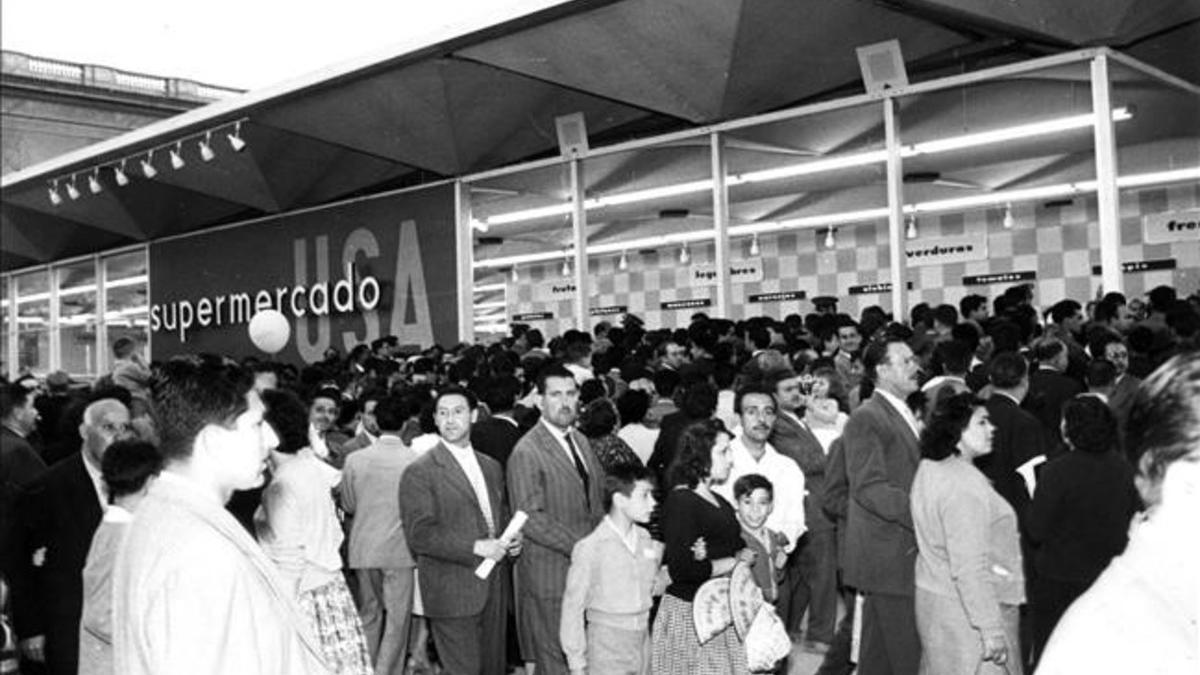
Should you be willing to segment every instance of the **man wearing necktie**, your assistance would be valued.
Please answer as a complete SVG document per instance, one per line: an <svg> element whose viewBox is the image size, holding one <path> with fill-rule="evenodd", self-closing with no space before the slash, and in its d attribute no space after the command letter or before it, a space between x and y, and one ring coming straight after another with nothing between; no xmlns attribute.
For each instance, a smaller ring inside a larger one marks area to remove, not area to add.
<svg viewBox="0 0 1200 675"><path fill-rule="evenodd" d="M519 635L524 658L536 662L537 675L566 675L568 669L558 636L562 600L571 553L575 543L590 533L603 516L603 469L583 435L572 428L577 416L579 391L572 372L555 363L543 369L537 378L541 419L515 446L507 467L510 501L514 509L525 511L530 517L525 527L526 545L517 565L517 602Z"/></svg>

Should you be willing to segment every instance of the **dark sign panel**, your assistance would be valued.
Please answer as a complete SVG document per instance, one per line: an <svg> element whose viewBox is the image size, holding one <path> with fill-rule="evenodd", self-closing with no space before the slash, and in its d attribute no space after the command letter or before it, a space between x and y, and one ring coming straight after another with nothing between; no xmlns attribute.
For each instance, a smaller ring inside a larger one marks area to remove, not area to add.
<svg viewBox="0 0 1200 675"><path fill-rule="evenodd" d="M670 310L711 307L713 303L712 298L699 298L701 299L682 300L663 302L659 303L662 310Z"/></svg>
<svg viewBox="0 0 1200 675"><path fill-rule="evenodd" d="M452 344L458 337L454 200L452 186L441 187L365 200L302 213L269 218L247 225L149 245L152 349L155 360L183 353L209 352L239 356L257 353L248 336L248 321L258 310L280 310L292 329L284 350L272 358L293 362L315 362L331 347L344 354L354 346L387 335L396 335L402 344Z"/></svg>
<svg viewBox="0 0 1200 675"><path fill-rule="evenodd" d="M547 320L553 319L553 312L529 312L527 313L520 313L512 315L512 321L517 322Z"/></svg>
<svg viewBox="0 0 1200 675"><path fill-rule="evenodd" d="M590 308L589 313L592 316L606 316L626 313L629 308L625 305L616 305L614 306L594 307Z"/></svg>
<svg viewBox="0 0 1200 675"><path fill-rule="evenodd" d="M806 291L800 290L798 291L789 291L748 295L748 301L751 303L761 303L780 302L806 299Z"/></svg>
<svg viewBox="0 0 1200 675"><path fill-rule="evenodd" d="M999 273L993 274L965 276L962 279L963 285L967 286L976 285L984 285L1006 283L1013 283L1036 280L1037 276L1036 271L1021 271L1017 272Z"/></svg>
<svg viewBox="0 0 1200 675"><path fill-rule="evenodd" d="M892 289L892 282L884 282L873 284L850 286L847 292L852 295L865 294L869 294L890 293ZM913 290L913 284L911 281L906 284L908 290Z"/></svg>
<svg viewBox="0 0 1200 675"><path fill-rule="evenodd" d="M1156 259L1150 260L1125 262L1121 264L1122 272L1127 273L1132 273L1159 270L1168 270L1177 268L1177 259L1170 258L1168 259ZM1092 267L1092 275L1099 275L1102 273L1099 264Z"/></svg>

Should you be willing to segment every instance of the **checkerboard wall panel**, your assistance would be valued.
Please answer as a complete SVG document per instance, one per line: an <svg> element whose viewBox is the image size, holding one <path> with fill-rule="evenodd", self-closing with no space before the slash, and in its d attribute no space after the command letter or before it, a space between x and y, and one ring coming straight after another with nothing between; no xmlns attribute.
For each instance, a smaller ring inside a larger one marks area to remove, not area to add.
<svg viewBox="0 0 1200 675"><path fill-rule="evenodd" d="M919 240L985 233L988 239L987 260L908 268L908 278L913 284L909 303L957 303L968 292L994 297L1008 285L964 287L962 276L1036 270L1037 303L1047 307L1063 297L1085 300L1095 296L1101 279L1091 274L1091 266L1099 264L1097 212L1095 198L1080 199L1069 206L1046 208L1039 204L1013 204L1014 229L1003 229L1003 209L922 217L919 222ZM834 248L824 246L825 231L808 230L758 238L765 276L762 282L733 284L731 318L740 319L763 314L778 317L812 311L811 298L820 295L837 295L840 309L857 316L865 306L876 304L890 310L890 294L848 295L848 287L889 281L887 232L883 224L838 227ZM687 266L679 263L676 248L644 254L628 252L628 270L617 270L618 255L594 258L589 266L592 307L625 306L652 327L682 327L698 309L661 310L660 302L715 297L715 286L689 286ZM1183 295L1200 289L1200 247L1189 243L1147 244L1143 242L1142 216L1200 207L1200 184L1184 185L1121 193L1121 261L1175 258L1177 269L1124 274L1125 294L1139 295L1160 284L1174 285ZM559 262L520 268L520 281L509 284L509 314L549 311L554 319L530 322L552 335L574 326L572 301L539 299L534 286L563 279ZM748 303L751 294L804 290L809 299L771 303ZM694 263L712 263L713 246L692 244L689 249ZM749 257L749 239L731 241L731 258L735 261Z"/></svg>

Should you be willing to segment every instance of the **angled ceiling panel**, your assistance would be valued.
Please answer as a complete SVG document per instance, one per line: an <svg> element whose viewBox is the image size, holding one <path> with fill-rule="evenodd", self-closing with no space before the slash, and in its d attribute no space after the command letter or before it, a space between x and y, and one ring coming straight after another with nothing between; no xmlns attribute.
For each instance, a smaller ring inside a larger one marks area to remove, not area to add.
<svg viewBox="0 0 1200 675"><path fill-rule="evenodd" d="M739 19L745 0L627 0L458 51L457 55L697 123L716 119L721 115L725 86L729 76Z"/></svg>

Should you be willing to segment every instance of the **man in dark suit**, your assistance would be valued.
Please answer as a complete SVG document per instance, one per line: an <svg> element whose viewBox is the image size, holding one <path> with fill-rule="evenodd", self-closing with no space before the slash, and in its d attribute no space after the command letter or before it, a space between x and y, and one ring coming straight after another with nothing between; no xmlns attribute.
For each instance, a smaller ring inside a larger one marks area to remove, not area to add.
<svg viewBox="0 0 1200 675"><path fill-rule="evenodd" d="M806 490L805 505L806 535L789 557L786 567L787 575L780 589L780 604L781 615L790 634L799 634L805 611L809 612L808 630L805 636L806 647L819 651L827 649L834 636L837 606L836 577L836 543L832 522L825 517L820 507L823 491L826 457L823 447L802 417L805 399L800 387L800 377L789 368L766 373L767 386L773 390L778 410L769 441L774 448L797 463L804 474Z"/></svg>
<svg viewBox="0 0 1200 675"><path fill-rule="evenodd" d="M1037 341L1033 347L1033 354L1038 368L1030 377L1029 389L1022 406L1036 417L1041 424L1044 438L1044 447L1048 458L1053 459L1064 451L1060 427L1062 404L1085 390L1081 383L1065 374L1068 364L1068 351L1064 343L1055 338L1049 337Z"/></svg>
<svg viewBox="0 0 1200 675"><path fill-rule="evenodd" d="M108 500L100 469L102 458L109 445L130 435L130 417L128 409L116 399L99 399L86 408L79 432L82 438L81 451L57 463L31 485L22 499L20 508L27 537L22 548L25 563L32 566L30 587L16 590L15 601L26 609L16 628L26 639L43 643L47 672L51 674L72 675L78 671L79 622L82 613L83 591L82 573L94 533L99 524Z"/></svg>
<svg viewBox="0 0 1200 675"><path fill-rule="evenodd" d="M920 659L920 644L916 629L914 598L914 568L916 548L910 504L910 489L919 461L918 422L904 400L917 389L918 364L910 346L898 338L892 337L868 345L863 357L865 376L875 383L875 393L852 414L842 435L850 495L847 519L845 582L864 594L859 670L860 675L906 675L917 672Z"/></svg>
<svg viewBox="0 0 1200 675"><path fill-rule="evenodd" d="M518 443L510 457L507 469L509 495L513 508L525 511L529 517L525 530L527 545L517 565L517 602L522 652L527 660L533 657L538 675L566 675L568 669L559 639L562 596L574 544L592 531L604 515L603 494L604 471L584 436L572 427L576 419L579 391L571 372L557 364L544 368L537 379L542 419Z"/></svg>
<svg viewBox="0 0 1200 675"><path fill-rule="evenodd" d="M482 398L492 414L489 418L472 426L471 443L476 450L491 457L505 467L513 449L523 434L513 413L521 387L520 383L512 374L493 378L486 382Z"/></svg>
<svg viewBox="0 0 1200 675"><path fill-rule="evenodd" d="M501 675L505 672L505 596L502 582L509 569L502 564L485 579L477 578L474 570L485 560L500 562L521 552L521 537L508 541L498 538L508 519L502 470L496 461L472 449L469 441L477 403L473 393L454 387L441 391L435 402L435 420L441 442L410 465L402 475L399 492L401 519L409 547L417 559L423 604L445 673Z"/></svg>
<svg viewBox="0 0 1200 675"><path fill-rule="evenodd" d="M719 398L718 389L708 380L693 380L688 384L684 394L681 409L662 418L659 435L648 463L648 468L655 472L660 485L664 485L666 474L676 455L679 440L684 430L693 422L711 418L716 410Z"/></svg>
<svg viewBox="0 0 1200 675"><path fill-rule="evenodd" d="M44 461L27 438L36 428L39 412L35 405L35 394L21 384L0 384L0 571L7 579L10 588L27 587L33 583L28 577L30 569L21 552L22 522L17 513L17 501L23 490L47 469ZM29 660L44 661L43 641L21 641L23 655ZM14 607L15 620L20 622L24 609L18 603Z"/></svg>
<svg viewBox="0 0 1200 675"><path fill-rule="evenodd" d="M989 367L989 379L994 391L986 405L991 423L994 427L992 452L976 460L977 466L991 481L996 491L1008 501L1016 513L1023 531L1030 502L1030 493L1024 480L1017 470L1031 460L1045 456L1044 439L1041 425L1036 417L1020 407L1030 386L1025 359L1017 353L1007 352L994 357Z"/></svg>

